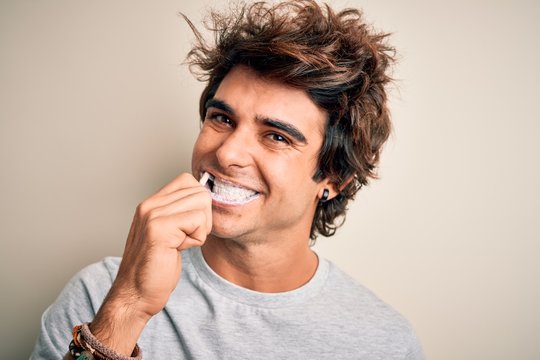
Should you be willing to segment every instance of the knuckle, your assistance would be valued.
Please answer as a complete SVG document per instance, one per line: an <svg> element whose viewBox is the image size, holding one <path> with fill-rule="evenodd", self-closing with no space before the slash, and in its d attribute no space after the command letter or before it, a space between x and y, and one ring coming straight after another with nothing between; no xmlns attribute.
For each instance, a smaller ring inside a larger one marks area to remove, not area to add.
<svg viewBox="0 0 540 360"><path fill-rule="evenodd" d="M207 213L203 210L201 210L197 212L196 216L196 220L198 225L197 228L200 229L201 232L206 233L208 232L208 217Z"/></svg>
<svg viewBox="0 0 540 360"><path fill-rule="evenodd" d="M182 173L179 177L179 182L182 184L190 185L198 182L196 180L190 173Z"/></svg>
<svg viewBox="0 0 540 360"><path fill-rule="evenodd" d="M199 213L200 219L200 221L204 224L205 224L207 215L207 213L203 208L202 211L201 209Z"/></svg>
<svg viewBox="0 0 540 360"><path fill-rule="evenodd" d="M137 218L141 218L143 213L142 204L143 203L141 203L137 205L135 212L135 214Z"/></svg>
<svg viewBox="0 0 540 360"><path fill-rule="evenodd" d="M199 209L194 209L186 213L185 222L186 226L190 233L197 231L197 229L204 225L205 219L204 221L205 216L203 211Z"/></svg>
<svg viewBox="0 0 540 360"><path fill-rule="evenodd" d="M204 210L200 208L197 208L190 211L191 214L191 218L195 221L199 222L204 215Z"/></svg>
<svg viewBox="0 0 540 360"><path fill-rule="evenodd" d="M191 173L190 175L188 172L185 172L181 173L179 177L181 178L179 179L187 179L191 177Z"/></svg>
<svg viewBox="0 0 540 360"><path fill-rule="evenodd" d="M140 217L145 217L151 209L152 207L149 199L146 199L137 206L137 213L139 216Z"/></svg>
<svg viewBox="0 0 540 360"><path fill-rule="evenodd" d="M157 219L160 215L159 210L154 208L149 210L146 213L146 217L149 221Z"/></svg>

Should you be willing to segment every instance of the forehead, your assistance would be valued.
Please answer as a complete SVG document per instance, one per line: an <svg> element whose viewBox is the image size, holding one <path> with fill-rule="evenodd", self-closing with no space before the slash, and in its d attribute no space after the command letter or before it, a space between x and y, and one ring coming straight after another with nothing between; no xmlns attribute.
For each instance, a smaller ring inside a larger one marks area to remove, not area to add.
<svg viewBox="0 0 540 360"><path fill-rule="evenodd" d="M258 117L263 117L282 120L291 123L307 134L323 136L326 122L327 112L312 101L305 91L272 79L265 78L247 66L236 66L228 73L219 86L214 96L217 99L224 101L231 106L237 116L254 119Z"/></svg>

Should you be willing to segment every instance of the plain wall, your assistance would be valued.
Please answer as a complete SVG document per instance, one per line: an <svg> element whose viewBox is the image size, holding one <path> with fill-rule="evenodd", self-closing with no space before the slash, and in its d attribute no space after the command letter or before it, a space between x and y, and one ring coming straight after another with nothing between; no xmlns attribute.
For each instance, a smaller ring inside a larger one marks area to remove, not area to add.
<svg viewBox="0 0 540 360"><path fill-rule="evenodd" d="M399 80L390 102L396 129L382 157L380 179L361 191L350 209L345 225L334 238L320 238L316 248L405 315L415 327L429 360L540 359L540 261L540 220L539 117L540 11L538 1L487 1L353 0L329 2L340 9L343 5L364 7L367 18L377 27L394 33L391 39L401 57L394 76ZM202 87L181 64L194 37L177 13L183 11L197 24L209 3L221 8L225 1L160 1L0 0L0 243L1 311L0 359L21 359L29 356L38 332L40 316L75 272L107 255L121 255L135 206L180 172L189 170L192 146L198 131L197 101Z"/></svg>

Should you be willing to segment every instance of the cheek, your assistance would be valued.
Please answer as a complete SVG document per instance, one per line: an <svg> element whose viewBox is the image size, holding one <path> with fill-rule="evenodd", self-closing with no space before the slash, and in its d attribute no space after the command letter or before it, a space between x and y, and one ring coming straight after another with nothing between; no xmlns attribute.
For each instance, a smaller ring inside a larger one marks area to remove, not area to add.
<svg viewBox="0 0 540 360"><path fill-rule="evenodd" d="M212 150L216 143L217 143L216 139L212 139L211 134L203 127L200 132L194 145L193 152L193 158L198 157L207 152Z"/></svg>
<svg viewBox="0 0 540 360"><path fill-rule="evenodd" d="M296 195L305 194L311 194L316 185L312 178L315 171L316 162L312 162L304 158L298 159L293 159L289 158L283 159L273 159L266 156L260 165L261 172L266 178L268 184L271 184L269 188L279 189L279 192L291 193Z"/></svg>
<svg viewBox="0 0 540 360"><path fill-rule="evenodd" d="M196 161L200 156L201 151L201 147L200 136L199 136L196 141L193 148L192 153L192 162Z"/></svg>

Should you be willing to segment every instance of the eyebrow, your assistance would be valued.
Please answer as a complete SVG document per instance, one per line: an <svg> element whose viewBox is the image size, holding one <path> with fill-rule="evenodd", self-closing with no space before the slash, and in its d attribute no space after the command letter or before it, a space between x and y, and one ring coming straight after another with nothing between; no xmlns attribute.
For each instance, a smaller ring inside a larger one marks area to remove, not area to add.
<svg viewBox="0 0 540 360"><path fill-rule="evenodd" d="M292 137L299 142L304 143L302 144L307 144L307 140L300 130L293 125L289 123L280 120L263 117L257 117L257 121L264 125L275 128L287 133L288 135Z"/></svg>
<svg viewBox="0 0 540 360"><path fill-rule="evenodd" d="M261 124L270 127L281 130L286 133L300 143L307 144L307 139L299 129L293 125L287 122L277 119L273 119L268 117L262 116L257 116L256 121ZM224 101L215 98L211 98L206 101L205 106L205 111L212 107L221 110L235 116L235 110L228 104Z"/></svg>
<svg viewBox="0 0 540 360"><path fill-rule="evenodd" d="M235 113L232 107L224 101L213 98L211 98L206 101L205 106L205 110L207 110L212 107L226 112L232 115L236 114Z"/></svg>

